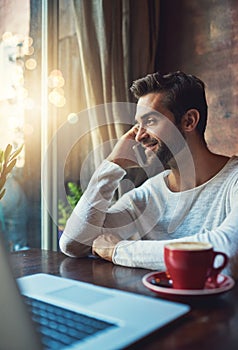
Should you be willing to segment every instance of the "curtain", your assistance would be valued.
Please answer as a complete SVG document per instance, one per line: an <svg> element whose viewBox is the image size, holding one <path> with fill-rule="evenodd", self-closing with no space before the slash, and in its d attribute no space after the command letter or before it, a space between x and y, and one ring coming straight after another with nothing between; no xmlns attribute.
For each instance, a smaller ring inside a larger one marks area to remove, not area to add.
<svg viewBox="0 0 238 350"><path fill-rule="evenodd" d="M66 162L66 178L72 178L72 164L77 164L77 170L87 160L83 177L86 185L94 170L106 156L116 141L134 122L134 106L132 97L128 89L134 80L154 71L156 64L156 57L159 33L159 0L74 0L70 2L75 25L79 57L78 72L74 72L74 79L80 80L80 87L76 94L80 104L80 112L79 127L84 128L85 134L80 130L81 135L72 148L71 153ZM124 112L128 115L128 119L123 118Z"/></svg>
<svg viewBox="0 0 238 350"><path fill-rule="evenodd" d="M78 41L80 58L87 105L87 107L97 104L115 101L120 101L125 102L130 100L128 89L132 79L153 71L155 66L155 58L158 41L159 27L159 1L137 0L75 0L71 2L73 7L73 11Z"/></svg>

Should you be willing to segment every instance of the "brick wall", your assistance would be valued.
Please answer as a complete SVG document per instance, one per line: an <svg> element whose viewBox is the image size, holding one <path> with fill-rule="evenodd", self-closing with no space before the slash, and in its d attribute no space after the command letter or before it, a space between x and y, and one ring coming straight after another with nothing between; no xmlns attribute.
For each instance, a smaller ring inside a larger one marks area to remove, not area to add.
<svg viewBox="0 0 238 350"><path fill-rule="evenodd" d="M211 150L229 155L238 154L238 87L237 83L238 79L238 2L235 0L226 1L220 0L215 0L211 1L207 0L161 0L161 28L160 45L158 61L158 68L165 72L177 70L181 70L196 75L206 82L207 90L207 95L209 107L209 118L206 139Z"/></svg>

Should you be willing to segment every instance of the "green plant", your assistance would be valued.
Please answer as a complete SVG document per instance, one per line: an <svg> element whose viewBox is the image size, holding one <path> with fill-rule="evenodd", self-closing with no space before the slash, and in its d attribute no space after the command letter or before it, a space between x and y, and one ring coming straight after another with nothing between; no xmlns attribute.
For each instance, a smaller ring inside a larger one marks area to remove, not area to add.
<svg viewBox="0 0 238 350"><path fill-rule="evenodd" d="M68 203L67 205L61 198L58 202L58 225L61 229L65 226L66 222L72 211L81 197L83 193L81 188L76 183L72 182L68 182L66 190L67 194L66 196Z"/></svg>
<svg viewBox="0 0 238 350"><path fill-rule="evenodd" d="M4 151L0 149L0 200L2 199L4 195L6 190L4 187L8 176L16 164L17 160L17 157L21 151L23 147L23 145L19 148L13 152L12 151L12 145L8 144L5 150Z"/></svg>
<svg viewBox="0 0 238 350"><path fill-rule="evenodd" d="M66 196L69 203L72 208L74 208L81 197L83 193L81 187L76 184L72 182L68 182L67 187L68 185L68 192L67 196Z"/></svg>

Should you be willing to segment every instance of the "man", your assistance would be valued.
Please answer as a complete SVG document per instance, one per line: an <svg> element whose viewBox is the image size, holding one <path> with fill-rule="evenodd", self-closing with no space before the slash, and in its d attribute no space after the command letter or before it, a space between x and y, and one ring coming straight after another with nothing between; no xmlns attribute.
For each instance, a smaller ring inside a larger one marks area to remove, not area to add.
<svg viewBox="0 0 238 350"><path fill-rule="evenodd" d="M230 259L226 272L238 278L238 157L229 157L212 153L207 147L204 136L207 120L207 106L204 83L196 77L179 72L163 75L156 72L134 82L131 89L138 101L135 119L137 124L120 139L110 155L95 172L85 192L68 221L60 242L61 251L70 256L80 257L88 254L92 249L93 253L116 264L134 267L139 267L159 270L164 268L163 252L164 244L172 240L179 241L206 241L212 243L215 250L226 252ZM164 167L163 171L152 177L140 186L124 194L115 204L111 205L114 194L128 167L134 166L137 161L133 147L139 144L144 148L147 160L145 168L157 161Z"/></svg>

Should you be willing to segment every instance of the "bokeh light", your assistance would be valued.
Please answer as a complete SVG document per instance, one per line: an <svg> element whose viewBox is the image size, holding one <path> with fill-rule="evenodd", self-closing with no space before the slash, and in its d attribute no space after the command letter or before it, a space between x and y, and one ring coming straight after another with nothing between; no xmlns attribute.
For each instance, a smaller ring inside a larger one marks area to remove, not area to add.
<svg viewBox="0 0 238 350"><path fill-rule="evenodd" d="M53 90L49 93L49 99L50 103L57 107L63 107L66 103L66 98L65 100L63 85L64 87L65 81L62 73L60 70L54 69L56 70L52 70L48 78L48 87Z"/></svg>
<svg viewBox="0 0 238 350"><path fill-rule="evenodd" d="M60 70L53 70L50 74L48 78L48 84L49 88L52 88L63 87L65 83L65 81L62 74Z"/></svg>
<svg viewBox="0 0 238 350"><path fill-rule="evenodd" d="M20 34L15 34L10 31L6 31L0 38L2 49L3 59L0 63L2 63L2 72L4 73L2 77L5 88L1 96L2 102L1 106L5 107L6 110L3 114L3 108L0 110L2 118L1 117L2 129L4 125L8 131L2 138L4 143L13 143L16 145L20 145L24 143L24 139L27 135L31 135L34 131L32 126L29 124L25 125L25 110L31 110L36 107L33 99L29 97L29 92L24 85L24 75L26 69L31 70L35 69L37 67L37 63L35 59L29 57L25 62L25 55L29 56L34 54L33 40L31 37ZM17 162L17 167L20 167L24 166L25 160L25 151L22 151Z"/></svg>
<svg viewBox="0 0 238 350"><path fill-rule="evenodd" d="M33 44L33 38L28 36L27 35L24 39L23 45L25 46L23 47L31 47Z"/></svg>
<svg viewBox="0 0 238 350"><path fill-rule="evenodd" d="M27 60L26 59L25 64L26 68L30 70L34 70L37 66L37 63L35 59L31 58Z"/></svg>
<svg viewBox="0 0 238 350"><path fill-rule="evenodd" d="M65 105L66 101L64 95L61 94L58 89L53 89L49 94L49 99L50 103L51 103L57 107L63 107Z"/></svg>
<svg viewBox="0 0 238 350"><path fill-rule="evenodd" d="M29 55L27 56L33 55L34 51L34 48L32 47L26 47L28 48L23 48L23 51L24 55Z"/></svg>
<svg viewBox="0 0 238 350"><path fill-rule="evenodd" d="M68 122L71 124L76 124L78 121L78 115L75 113L70 113L67 118Z"/></svg>
<svg viewBox="0 0 238 350"><path fill-rule="evenodd" d="M2 39L4 42L9 42L13 37L13 36L12 32L8 31L4 33L3 32Z"/></svg>

